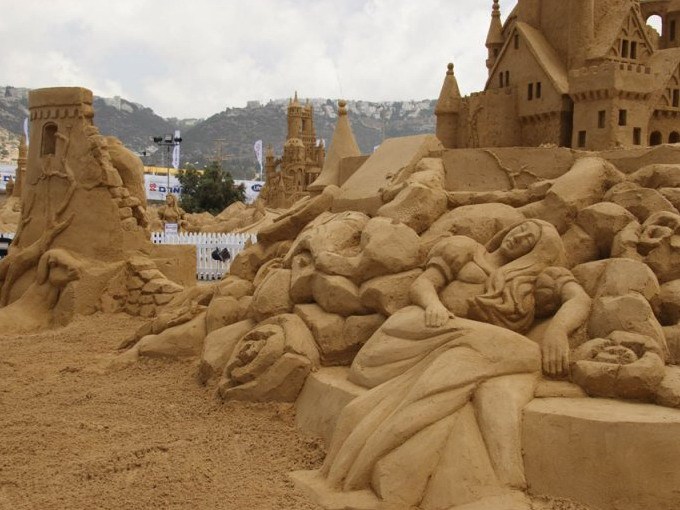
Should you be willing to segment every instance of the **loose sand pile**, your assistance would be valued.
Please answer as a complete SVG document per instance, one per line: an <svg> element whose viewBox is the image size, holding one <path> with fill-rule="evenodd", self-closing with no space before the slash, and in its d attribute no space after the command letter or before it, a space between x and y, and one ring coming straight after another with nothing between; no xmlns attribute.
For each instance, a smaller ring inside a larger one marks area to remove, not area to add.
<svg viewBox="0 0 680 510"><path fill-rule="evenodd" d="M96 369L141 321L126 316L98 316L80 319L63 330L27 336L0 337L0 510L96 509L289 509L302 510L318 508L294 490L286 475L291 470L317 468L325 455L319 442L301 437L295 430L293 407L286 405L223 404L194 381L195 367L188 363L148 362L109 372Z"/></svg>

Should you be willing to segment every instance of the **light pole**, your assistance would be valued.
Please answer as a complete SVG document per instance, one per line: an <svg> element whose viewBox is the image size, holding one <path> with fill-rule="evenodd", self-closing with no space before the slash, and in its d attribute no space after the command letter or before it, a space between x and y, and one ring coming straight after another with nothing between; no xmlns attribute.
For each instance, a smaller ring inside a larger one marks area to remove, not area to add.
<svg viewBox="0 0 680 510"><path fill-rule="evenodd" d="M166 168L167 174L167 181L166 196L170 191L170 161L171 147L174 152L174 148L179 146L182 141L179 131L175 131L174 135L172 134L168 134L161 136L156 136L152 137L154 143L160 147L165 147L167 154L163 152L163 164Z"/></svg>

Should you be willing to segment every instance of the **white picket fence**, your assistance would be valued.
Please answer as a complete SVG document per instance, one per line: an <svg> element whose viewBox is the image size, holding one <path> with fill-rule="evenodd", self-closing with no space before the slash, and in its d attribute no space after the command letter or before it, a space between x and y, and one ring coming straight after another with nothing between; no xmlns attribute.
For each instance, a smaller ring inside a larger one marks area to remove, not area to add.
<svg viewBox="0 0 680 510"><path fill-rule="evenodd" d="M253 234L237 234L231 233L227 234L213 233L182 233L174 235L169 235L162 232L153 232L150 240L155 244L184 245L194 245L196 249L196 274L198 280L218 280L229 270L230 262L245 248L247 241L257 242L257 236ZM216 248L220 250L227 248L231 257L227 263L212 259L212 253Z"/></svg>
<svg viewBox="0 0 680 510"><path fill-rule="evenodd" d="M16 233L4 233L0 232L0 260L6 255L11 241L14 237Z"/></svg>

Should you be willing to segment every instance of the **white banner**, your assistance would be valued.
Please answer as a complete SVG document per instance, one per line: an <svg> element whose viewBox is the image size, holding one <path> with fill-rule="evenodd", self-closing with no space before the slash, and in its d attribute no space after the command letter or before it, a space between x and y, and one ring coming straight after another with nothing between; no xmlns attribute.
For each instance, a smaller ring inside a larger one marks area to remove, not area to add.
<svg viewBox="0 0 680 510"><path fill-rule="evenodd" d="M180 165L180 146L181 145L177 144L173 146L172 159L172 165L175 170L178 170Z"/></svg>
<svg viewBox="0 0 680 510"><path fill-rule="evenodd" d="M164 201L168 192L177 196L181 195L182 189L179 180L173 176L170 177L170 187L168 191L168 185L167 176L159 175L151 175L145 174L145 187L148 200L160 201ZM265 182L257 181L236 180L234 184L238 185L243 184L245 189L245 203L250 204L256 200Z"/></svg>
<svg viewBox="0 0 680 510"><path fill-rule="evenodd" d="M168 190L168 181L167 176L161 175L153 175L145 174L145 185L147 200L164 201L167 194L171 193L177 196L181 195L181 186L178 179L174 176L170 176L170 186Z"/></svg>
<svg viewBox="0 0 680 510"><path fill-rule="evenodd" d="M0 165L0 190L6 190L6 183L9 181L10 177L16 182L16 169L14 166L6 165Z"/></svg>
<svg viewBox="0 0 680 510"><path fill-rule="evenodd" d="M262 140L258 140L254 145L254 149L256 156L258 162L260 167L260 172L262 175L263 169L263 142Z"/></svg>

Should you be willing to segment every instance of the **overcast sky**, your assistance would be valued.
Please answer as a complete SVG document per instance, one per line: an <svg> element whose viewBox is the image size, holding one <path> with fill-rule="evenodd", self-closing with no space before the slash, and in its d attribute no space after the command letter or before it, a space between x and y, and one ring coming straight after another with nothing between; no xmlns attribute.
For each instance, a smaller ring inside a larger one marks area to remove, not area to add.
<svg viewBox="0 0 680 510"><path fill-rule="evenodd" d="M448 61L454 61L461 90L467 93L483 88L486 76L484 43L489 24L492 0L79 0L22 0L5 3L0 21L0 83L23 87L68 86L79 85L92 89L97 95L109 97L118 95L153 108L160 116L205 117L231 106L244 106L247 101L288 97L297 89L301 96L377 100L399 100L437 98ZM501 0L502 13L505 17L516 1Z"/></svg>

